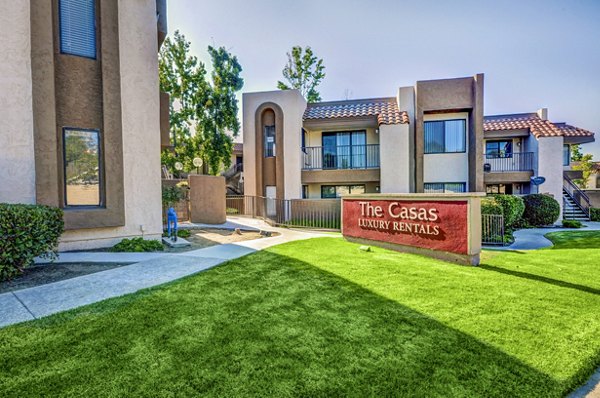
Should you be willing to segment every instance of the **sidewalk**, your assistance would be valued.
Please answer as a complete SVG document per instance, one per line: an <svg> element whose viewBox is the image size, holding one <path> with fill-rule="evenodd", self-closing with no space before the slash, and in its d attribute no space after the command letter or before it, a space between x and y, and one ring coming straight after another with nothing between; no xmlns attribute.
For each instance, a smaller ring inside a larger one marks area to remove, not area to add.
<svg viewBox="0 0 600 398"><path fill-rule="evenodd" d="M280 232L279 236L231 244L224 244L182 253L124 253L84 252L62 253L56 262L133 262L133 264L96 273L17 291L0 294L0 327L34 319L126 294L168 282L209 269L228 260L238 258L265 248L292 241L333 235L271 227L259 220L237 218L228 221L227 229L243 227Z"/></svg>

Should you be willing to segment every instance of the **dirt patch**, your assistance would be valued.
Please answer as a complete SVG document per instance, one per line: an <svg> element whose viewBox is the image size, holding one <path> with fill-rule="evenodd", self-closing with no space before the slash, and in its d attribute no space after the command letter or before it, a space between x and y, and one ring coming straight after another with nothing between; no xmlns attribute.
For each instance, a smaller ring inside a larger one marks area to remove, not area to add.
<svg viewBox="0 0 600 398"><path fill-rule="evenodd" d="M208 229L190 229L191 236L184 238L191 243L191 246L180 248L165 247L165 252L178 252L194 250L217 245L222 244L234 243L258 239L265 239L266 237L262 235L257 231L240 231L239 234L231 230L206 228ZM271 236L277 236L281 234L272 231Z"/></svg>
<svg viewBox="0 0 600 398"><path fill-rule="evenodd" d="M25 272L9 281L0 282L0 293L19 290L60 281L119 267L131 264L129 263L50 263L46 264L39 264L25 268Z"/></svg>

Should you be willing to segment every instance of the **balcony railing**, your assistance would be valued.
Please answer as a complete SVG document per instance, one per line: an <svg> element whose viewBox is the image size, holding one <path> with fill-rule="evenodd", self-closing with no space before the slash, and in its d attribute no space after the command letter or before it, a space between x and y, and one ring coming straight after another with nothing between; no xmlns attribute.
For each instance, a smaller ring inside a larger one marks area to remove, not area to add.
<svg viewBox="0 0 600 398"><path fill-rule="evenodd" d="M344 169L371 169L380 167L379 144L368 144L366 145L353 145L314 147L306 147L302 148L303 164L303 170L321 170Z"/></svg>
<svg viewBox="0 0 600 398"><path fill-rule="evenodd" d="M507 172L530 171L534 170L534 152L518 152L516 153L492 154L485 154L485 160L484 171L489 172Z"/></svg>

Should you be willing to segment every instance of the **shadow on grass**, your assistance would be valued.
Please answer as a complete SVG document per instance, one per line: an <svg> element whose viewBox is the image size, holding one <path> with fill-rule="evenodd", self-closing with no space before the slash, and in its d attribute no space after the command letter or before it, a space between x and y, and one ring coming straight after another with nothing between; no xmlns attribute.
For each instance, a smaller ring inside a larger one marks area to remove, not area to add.
<svg viewBox="0 0 600 398"><path fill-rule="evenodd" d="M0 364L0 388L5 396L60 395L65 394L131 396L165 395L177 391L178 396L398 396L414 397L483 396L487 397L532 396L557 397L564 394L565 385L495 348L399 303L380 296L354 283L296 259L263 251L174 283L56 315L41 321L34 321L0 330L0 344L3 348Z"/></svg>
<svg viewBox="0 0 600 398"><path fill-rule="evenodd" d="M484 270L496 272L503 274L531 280L536 281L547 283L555 286L572 289L578 290L580 291L597 295L600 295L600 289L595 288L583 285L577 284L555 279L529 273L502 268L483 264L478 267Z"/></svg>

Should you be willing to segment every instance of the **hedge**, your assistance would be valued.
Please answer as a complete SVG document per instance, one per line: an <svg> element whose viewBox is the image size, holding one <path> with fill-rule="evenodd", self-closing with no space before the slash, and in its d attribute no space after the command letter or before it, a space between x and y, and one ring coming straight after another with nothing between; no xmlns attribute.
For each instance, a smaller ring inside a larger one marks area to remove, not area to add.
<svg viewBox="0 0 600 398"><path fill-rule="evenodd" d="M533 226L539 227L540 226L545 226L554 224L557 220L560 214L560 205L553 197L545 194L531 194L523 197L525 205L525 210L523 216L524 221Z"/></svg>
<svg viewBox="0 0 600 398"><path fill-rule="evenodd" d="M593 221L600 222L600 208L591 208L590 211L590 217L591 221Z"/></svg>
<svg viewBox="0 0 600 398"><path fill-rule="evenodd" d="M503 207L497 202L495 197L486 197L481 200L481 214L499 215L503 215Z"/></svg>
<svg viewBox="0 0 600 398"><path fill-rule="evenodd" d="M520 197L512 195L493 195L495 201L501 206L503 210L504 222L505 226L510 227L515 225L521 218L525 210L525 205L523 199Z"/></svg>
<svg viewBox="0 0 600 398"><path fill-rule="evenodd" d="M61 209L46 206L36 205L10 204L0 204L0 280L5 280L13 277L23 272L24 268L33 263L35 257L40 256L51 259L55 257L59 238L64 230L63 213Z"/></svg>

